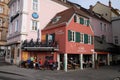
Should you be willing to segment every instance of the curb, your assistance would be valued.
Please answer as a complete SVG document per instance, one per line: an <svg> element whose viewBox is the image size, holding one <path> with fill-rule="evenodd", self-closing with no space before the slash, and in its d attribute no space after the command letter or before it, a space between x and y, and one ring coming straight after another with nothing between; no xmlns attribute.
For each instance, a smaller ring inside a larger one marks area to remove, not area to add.
<svg viewBox="0 0 120 80"><path fill-rule="evenodd" d="M1 73L9 74L21 76L25 77L25 75L23 75L11 72L1 71L0 72Z"/></svg>

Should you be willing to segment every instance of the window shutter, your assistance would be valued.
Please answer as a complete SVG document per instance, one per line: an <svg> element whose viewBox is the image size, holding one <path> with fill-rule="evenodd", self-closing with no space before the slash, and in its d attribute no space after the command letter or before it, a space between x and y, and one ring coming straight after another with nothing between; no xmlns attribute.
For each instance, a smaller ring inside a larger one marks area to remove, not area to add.
<svg viewBox="0 0 120 80"><path fill-rule="evenodd" d="M69 29L68 31L68 41L71 41L72 39L72 33Z"/></svg>
<svg viewBox="0 0 120 80"><path fill-rule="evenodd" d="M89 26L90 22L91 21L87 20L87 26Z"/></svg>
<svg viewBox="0 0 120 80"><path fill-rule="evenodd" d="M80 33L78 32L76 32L76 42L80 42Z"/></svg>
<svg viewBox="0 0 120 80"><path fill-rule="evenodd" d="M84 43L87 44L88 42L88 35L86 34L84 34Z"/></svg>
<svg viewBox="0 0 120 80"><path fill-rule="evenodd" d="M84 19L82 18L80 18L80 24L84 24Z"/></svg>

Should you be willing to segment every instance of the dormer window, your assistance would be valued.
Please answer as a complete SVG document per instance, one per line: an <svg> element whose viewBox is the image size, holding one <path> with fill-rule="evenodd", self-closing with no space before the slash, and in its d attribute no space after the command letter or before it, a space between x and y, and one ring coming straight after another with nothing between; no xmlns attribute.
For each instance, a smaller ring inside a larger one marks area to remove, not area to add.
<svg viewBox="0 0 120 80"><path fill-rule="evenodd" d="M83 25L89 26L90 22L89 19L79 16L75 15L74 18L74 22L79 23Z"/></svg>
<svg viewBox="0 0 120 80"><path fill-rule="evenodd" d="M58 16L53 19L52 20L52 24L54 24L58 22L60 20L61 16Z"/></svg>

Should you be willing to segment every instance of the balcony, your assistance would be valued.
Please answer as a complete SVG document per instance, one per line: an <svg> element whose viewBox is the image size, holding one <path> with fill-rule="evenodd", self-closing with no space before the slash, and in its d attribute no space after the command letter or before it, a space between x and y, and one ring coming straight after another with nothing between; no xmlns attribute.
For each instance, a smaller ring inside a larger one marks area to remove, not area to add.
<svg viewBox="0 0 120 80"><path fill-rule="evenodd" d="M48 43L40 42L38 41L40 40L38 40L34 42L32 38L29 42L26 40L23 42L21 46L22 50L27 51L44 51L48 52L51 51L49 52L59 51L58 43L56 41Z"/></svg>

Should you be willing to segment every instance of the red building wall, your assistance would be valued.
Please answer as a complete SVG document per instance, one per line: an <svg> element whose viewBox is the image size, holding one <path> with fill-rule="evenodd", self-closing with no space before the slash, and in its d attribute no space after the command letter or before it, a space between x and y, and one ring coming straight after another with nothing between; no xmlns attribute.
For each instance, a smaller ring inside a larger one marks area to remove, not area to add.
<svg viewBox="0 0 120 80"><path fill-rule="evenodd" d="M94 49L94 45L92 44L93 45L89 44L85 44L81 43L73 42L68 41L68 30L72 30L78 32L92 35L93 37L94 35L91 28L87 26L79 24L80 23L75 23L73 18L70 23L66 26L61 26L54 28L46 30L44 30L42 31L42 35L50 34L55 33L55 41L57 41L59 45L59 52L61 53L76 54L82 54L80 53L87 54L91 54L94 52L91 52L91 49Z"/></svg>

